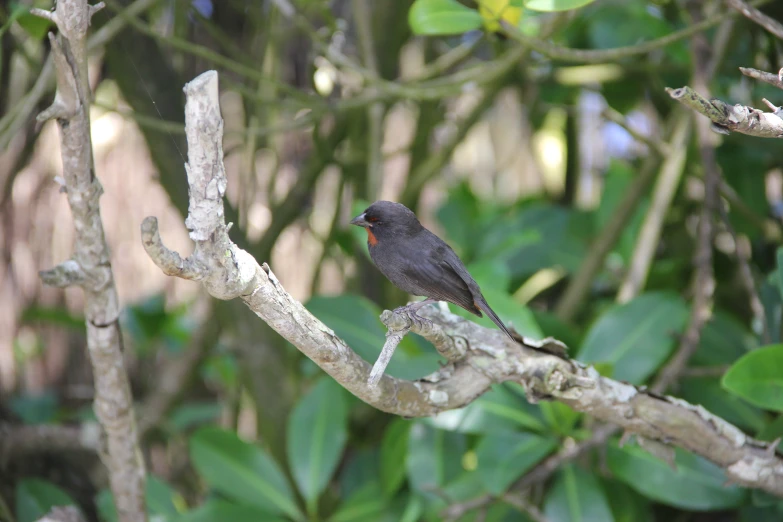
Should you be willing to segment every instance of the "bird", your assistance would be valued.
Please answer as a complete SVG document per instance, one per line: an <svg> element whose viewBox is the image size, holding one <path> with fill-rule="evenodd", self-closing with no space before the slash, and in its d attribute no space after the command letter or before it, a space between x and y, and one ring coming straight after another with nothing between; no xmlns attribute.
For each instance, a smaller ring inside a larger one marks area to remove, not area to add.
<svg viewBox="0 0 783 522"><path fill-rule="evenodd" d="M370 256L379 271L397 287L413 296L424 296L424 300L413 303L407 307L415 314L422 306L439 301L450 302L479 317L484 313L510 338L514 339L511 333L484 298L479 286L469 273L458 256L449 245L421 224L413 211L400 203L389 201L376 201L351 220L349 224L365 228Z"/></svg>

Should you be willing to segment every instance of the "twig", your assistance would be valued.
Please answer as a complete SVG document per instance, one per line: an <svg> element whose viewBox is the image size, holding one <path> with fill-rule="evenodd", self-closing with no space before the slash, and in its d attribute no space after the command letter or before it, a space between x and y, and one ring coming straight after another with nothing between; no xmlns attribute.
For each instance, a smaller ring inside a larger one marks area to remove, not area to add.
<svg viewBox="0 0 783 522"><path fill-rule="evenodd" d="M618 61L627 58L649 53L708 29L728 19L738 16L736 11L730 10L710 17L699 23L690 25L686 28L655 40L636 45L604 50L589 50L565 48L540 39L523 34L519 29L504 21L501 24L507 36L554 60L579 63L602 63ZM771 0L761 0L750 3L754 6L762 6Z"/></svg>
<svg viewBox="0 0 783 522"><path fill-rule="evenodd" d="M543 483L564 464L578 458L589 450L605 444L608 439L620 430L616 426L608 425L602 425L594 429L590 438L576 443L567 444L557 453L545 459L513 484L508 491L514 494L523 494L534 485ZM496 500L492 495L483 495L474 499L461 503L449 505L441 514L450 518L457 519L469 512Z"/></svg>
<svg viewBox="0 0 783 522"><path fill-rule="evenodd" d="M76 284L84 289L87 333L87 347L92 365L95 384L94 411L107 437L107 451L101 456L108 470L111 487L120 522L146 521L144 493L145 475L144 465L138 445L131 392L123 361L122 336L119 325L120 308L99 208L102 187L94 172L89 121L90 96L87 69L87 33L91 17L102 5L88 6L86 0L60 0L46 17L54 21L59 29L59 35L49 34L56 72L57 90L54 102L37 117L39 122L54 117L60 127L64 185L75 226L74 257L51 270L41 272L41 278L48 284L62 287Z"/></svg>
<svg viewBox="0 0 783 522"><path fill-rule="evenodd" d="M449 337L438 325L427 321L423 321L415 314L405 313L404 307L393 311L384 311L380 319L388 328L386 341L378 358L371 371L368 380L368 385L376 386L388 365L395 350L404 337L415 325L418 332L429 340L440 354L450 362L454 362L464 358L466 351L466 347L463 341Z"/></svg>
<svg viewBox="0 0 783 522"><path fill-rule="evenodd" d="M502 497L502 500L522 513L526 515L534 522L550 522L548 518L542 513L540 509L528 500L529 499L517 495L507 494Z"/></svg>
<svg viewBox="0 0 783 522"><path fill-rule="evenodd" d="M619 239L627 226L640 200L647 192L658 171L659 159L652 154L645 161L639 173L625 192L623 199L619 202L610 219L602 229L600 234L593 242L584 260L566 288L555 309L556 314L564 321L570 321L578 310L590 290L595 275L601 269L604 264L606 257Z"/></svg>
<svg viewBox="0 0 783 522"><path fill-rule="evenodd" d="M56 452L66 451L70 452L79 450L83 451L96 452L102 449L102 431L99 424L92 422L85 422L80 425L0 425L0 464L14 458L18 458L33 453Z"/></svg>
<svg viewBox="0 0 783 522"><path fill-rule="evenodd" d="M771 138L783 138L783 120L778 114L762 111L749 106L738 105L730 105L716 98L707 99L688 86L674 89L666 87L666 92L674 99L698 113L704 115L713 122L712 130L722 134L728 134L732 131L756 137Z"/></svg>
<svg viewBox="0 0 783 522"><path fill-rule="evenodd" d="M454 343L465 343L465 356L418 381L411 381L384 375L376 387L366 384L372 367L286 291L266 264L261 266L229 239L223 216L222 200L227 185L222 159L222 122L218 106L217 72L209 71L185 86L190 206L186 223L196 247L186 263L199 269L189 277L202 283L212 296L224 300L240 297L252 311L358 398L383 411L409 417L427 416L467 405L496 383L512 380L523 385L528 401L554 400L651 440L668 441L706 458L723 468L734 483L759 488L783 496L783 460L762 442L749 438L739 429L702 408L677 399L651 394L634 386L601 376L596 370L556 353L550 346L564 347L551 339L533 343L523 339L516 343L495 329L484 328L444 310L428 306L417 313L427 322L412 322L411 330L439 345L446 336ZM155 218L147 217L141 227L142 243L153 261L166 272L178 272L178 266L165 266L171 259L180 259L160 242Z"/></svg>
<svg viewBox="0 0 783 522"><path fill-rule="evenodd" d="M690 127L690 118L681 114L676 117L672 134L672 139L669 148L672 152L666 157L661 167L660 174L656 183L651 203L640 230L626 276L618 292L617 300L621 303L627 302L637 295L644 286L655 251L657 247L664 219L679 183L685 165L687 145Z"/></svg>
<svg viewBox="0 0 783 522"><path fill-rule="evenodd" d="M5 150L12 139L16 136L20 129L28 123L30 114L35 110L41 99L54 85L54 73L52 57L51 53L44 63L38 78L28 94L7 113L0 121L0 150ZM125 21L120 18L114 18L93 34L87 41L87 47L88 51L94 50L108 42L125 27ZM137 0L122 11L136 16L161 0Z"/></svg>
<svg viewBox="0 0 783 522"><path fill-rule="evenodd" d="M726 0L728 5L740 12L744 16L762 27L779 38L783 40L783 24L773 19L754 7L753 7L742 0Z"/></svg>
<svg viewBox="0 0 783 522"><path fill-rule="evenodd" d="M205 357L216 340L217 336L217 328L213 322L207 322L193 335L191 343L186 348L181 355L164 363L160 369L155 381L156 385L150 394L145 399L139 410L138 419L139 440L143 440L150 431L161 423L165 416L175 404L190 380L199 364Z"/></svg>
<svg viewBox="0 0 783 522"><path fill-rule="evenodd" d="M712 300L716 285L713 266L714 214L720 205L719 194L721 175L715 153L716 141L707 122L701 118L696 118L695 125L697 142L704 171L704 198L700 214L697 235L697 241L693 261L695 272L693 283L693 297L688 325L680 340L678 348L674 355L661 371L651 388L655 393L663 393L677 380L692 356L698 348L702 330L712 314ZM691 44L691 54L693 66L693 83L701 90L708 92L708 83L725 49L725 41L720 45L711 46L705 35L700 33L693 36ZM701 17L701 6L689 3L689 10L695 21Z"/></svg>
<svg viewBox="0 0 783 522"><path fill-rule="evenodd" d="M729 218L728 214L725 208L722 204L718 204L718 213L726 229L731 236L735 246L735 254L739 267L739 271L740 279L748 295L750 308L757 326L760 330L762 341L766 344L771 343L771 335L767 323L765 310L759 295L750 266L750 252L746 253L740 242L739 237Z"/></svg>
<svg viewBox="0 0 783 522"><path fill-rule="evenodd" d="M384 105L379 102L369 104L366 111L368 124L367 141L367 186L366 196L369 201L374 201L380 197L383 164L382 159L383 119L385 111ZM352 6L363 63L371 71L375 77L378 77L378 66L372 39L372 24L369 0L352 0Z"/></svg>
<svg viewBox="0 0 783 522"><path fill-rule="evenodd" d="M740 67L739 69L743 75L765 82L781 89L783 89L783 68L776 74L771 73L751 68L746 68Z"/></svg>

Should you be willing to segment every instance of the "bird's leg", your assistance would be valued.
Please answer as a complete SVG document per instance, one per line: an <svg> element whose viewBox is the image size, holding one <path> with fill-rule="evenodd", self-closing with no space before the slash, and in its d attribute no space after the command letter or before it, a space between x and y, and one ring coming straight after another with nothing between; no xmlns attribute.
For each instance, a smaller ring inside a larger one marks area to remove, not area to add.
<svg viewBox="0 0 783 522"><path fill-rule="evenodd" d="M406 313L410 317L415 320L419 320L428 323L433 323L428 319L424 318L418 315L418 310L424 306L430 304L437 303L437 300L429 298L404 306L399 307L393 311L401 313Z"/></svg>

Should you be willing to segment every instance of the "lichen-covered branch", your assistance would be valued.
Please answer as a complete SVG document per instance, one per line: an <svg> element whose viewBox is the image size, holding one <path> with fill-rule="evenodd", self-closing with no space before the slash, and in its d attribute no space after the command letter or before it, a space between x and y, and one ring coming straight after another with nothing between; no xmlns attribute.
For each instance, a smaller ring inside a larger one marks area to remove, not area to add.
<svg viewBox="0 0 783 522"><path fill-rule="evenodd" d="M409 329L448 350L450 345L460 353L436 372L415 382L384 375L375 387L367 383L372 366L286 292L266 262L262 266L229 240L221 209L226 180L222 162L222 122L218 107L218 74L210 70L185 86L189 162L187 168L191 199L190 214L186 222L196 248L186 262L162 245L154 216L145 219L141 227L143 245L154 262L167 273L177 273L182 262L198 268L190 277L203 283L212 296L222 299L240 298L257 315L357 397L380 410L408 417L428 416L469 404L495 383L513 381L522 384L530 401L558 400L575 409L644 437L683 447L722 466L732 481L783 496L783 461L764 443L751 439L734 426L702 408L674 398L655 395L631 385L600 376L595 369L567 358L561 343L551 340L535 342L519 337L516 343L501 332L484 328L432 305L417 312L430 322L395 316L408 313L401 309L384 316L387 323L410 325Z"/></svg>
<svg viewBox="0 0 783 522"><path fill-rule="evenodd" d="M704 115L712 121L712 129L718 133L727 134L731 132L737 132L757 137L770 138L783 138L783 122L782 113L775 108L775 112L766 112L752 107L739 104L731 105L715 98L707 99L688 86L675 89L669 88L665 89L672 98L700 114Z"/></svg>
<svg viewBox="0 0 783 522"><path fill-rule="evenodd" d="M111 268L110 255L100 215L99 203L102 187L94 172L91 143L89 114L90 96L87 72L87 33L91 17L102 5L89 6L86 0L59 0L53 12L36 12L55 22L58 29L58 36L50 35L57 88L54 103L37 117L41 121L56 117L60 130L64 185L74 222L75 236L73 257L59 266L41 273L42 279L48 284L59 286L79 285L84 291L88 351L93 370L95 393L94 411L106 435L106 452L102 456L109 473L110 482L120 521L146 521L144 494L145 471L138 445L131 393L122 353L122 336L119 325L120 306Z"/></svg>

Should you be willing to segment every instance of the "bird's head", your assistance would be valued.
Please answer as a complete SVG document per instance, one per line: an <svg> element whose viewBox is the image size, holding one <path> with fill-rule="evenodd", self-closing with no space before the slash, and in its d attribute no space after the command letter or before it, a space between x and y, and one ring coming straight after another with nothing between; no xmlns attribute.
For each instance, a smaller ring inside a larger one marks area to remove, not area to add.
<svg viewBox="0 0 783 522"><path fill-rule="evenodd" d="M369 243L373 246L379 238L391 236L405 236L419 231L422 227L415 215L410 209L399 203L387 201L376 201L362 213L351 220L350 224L363 227L367 230Z"/></svg>

